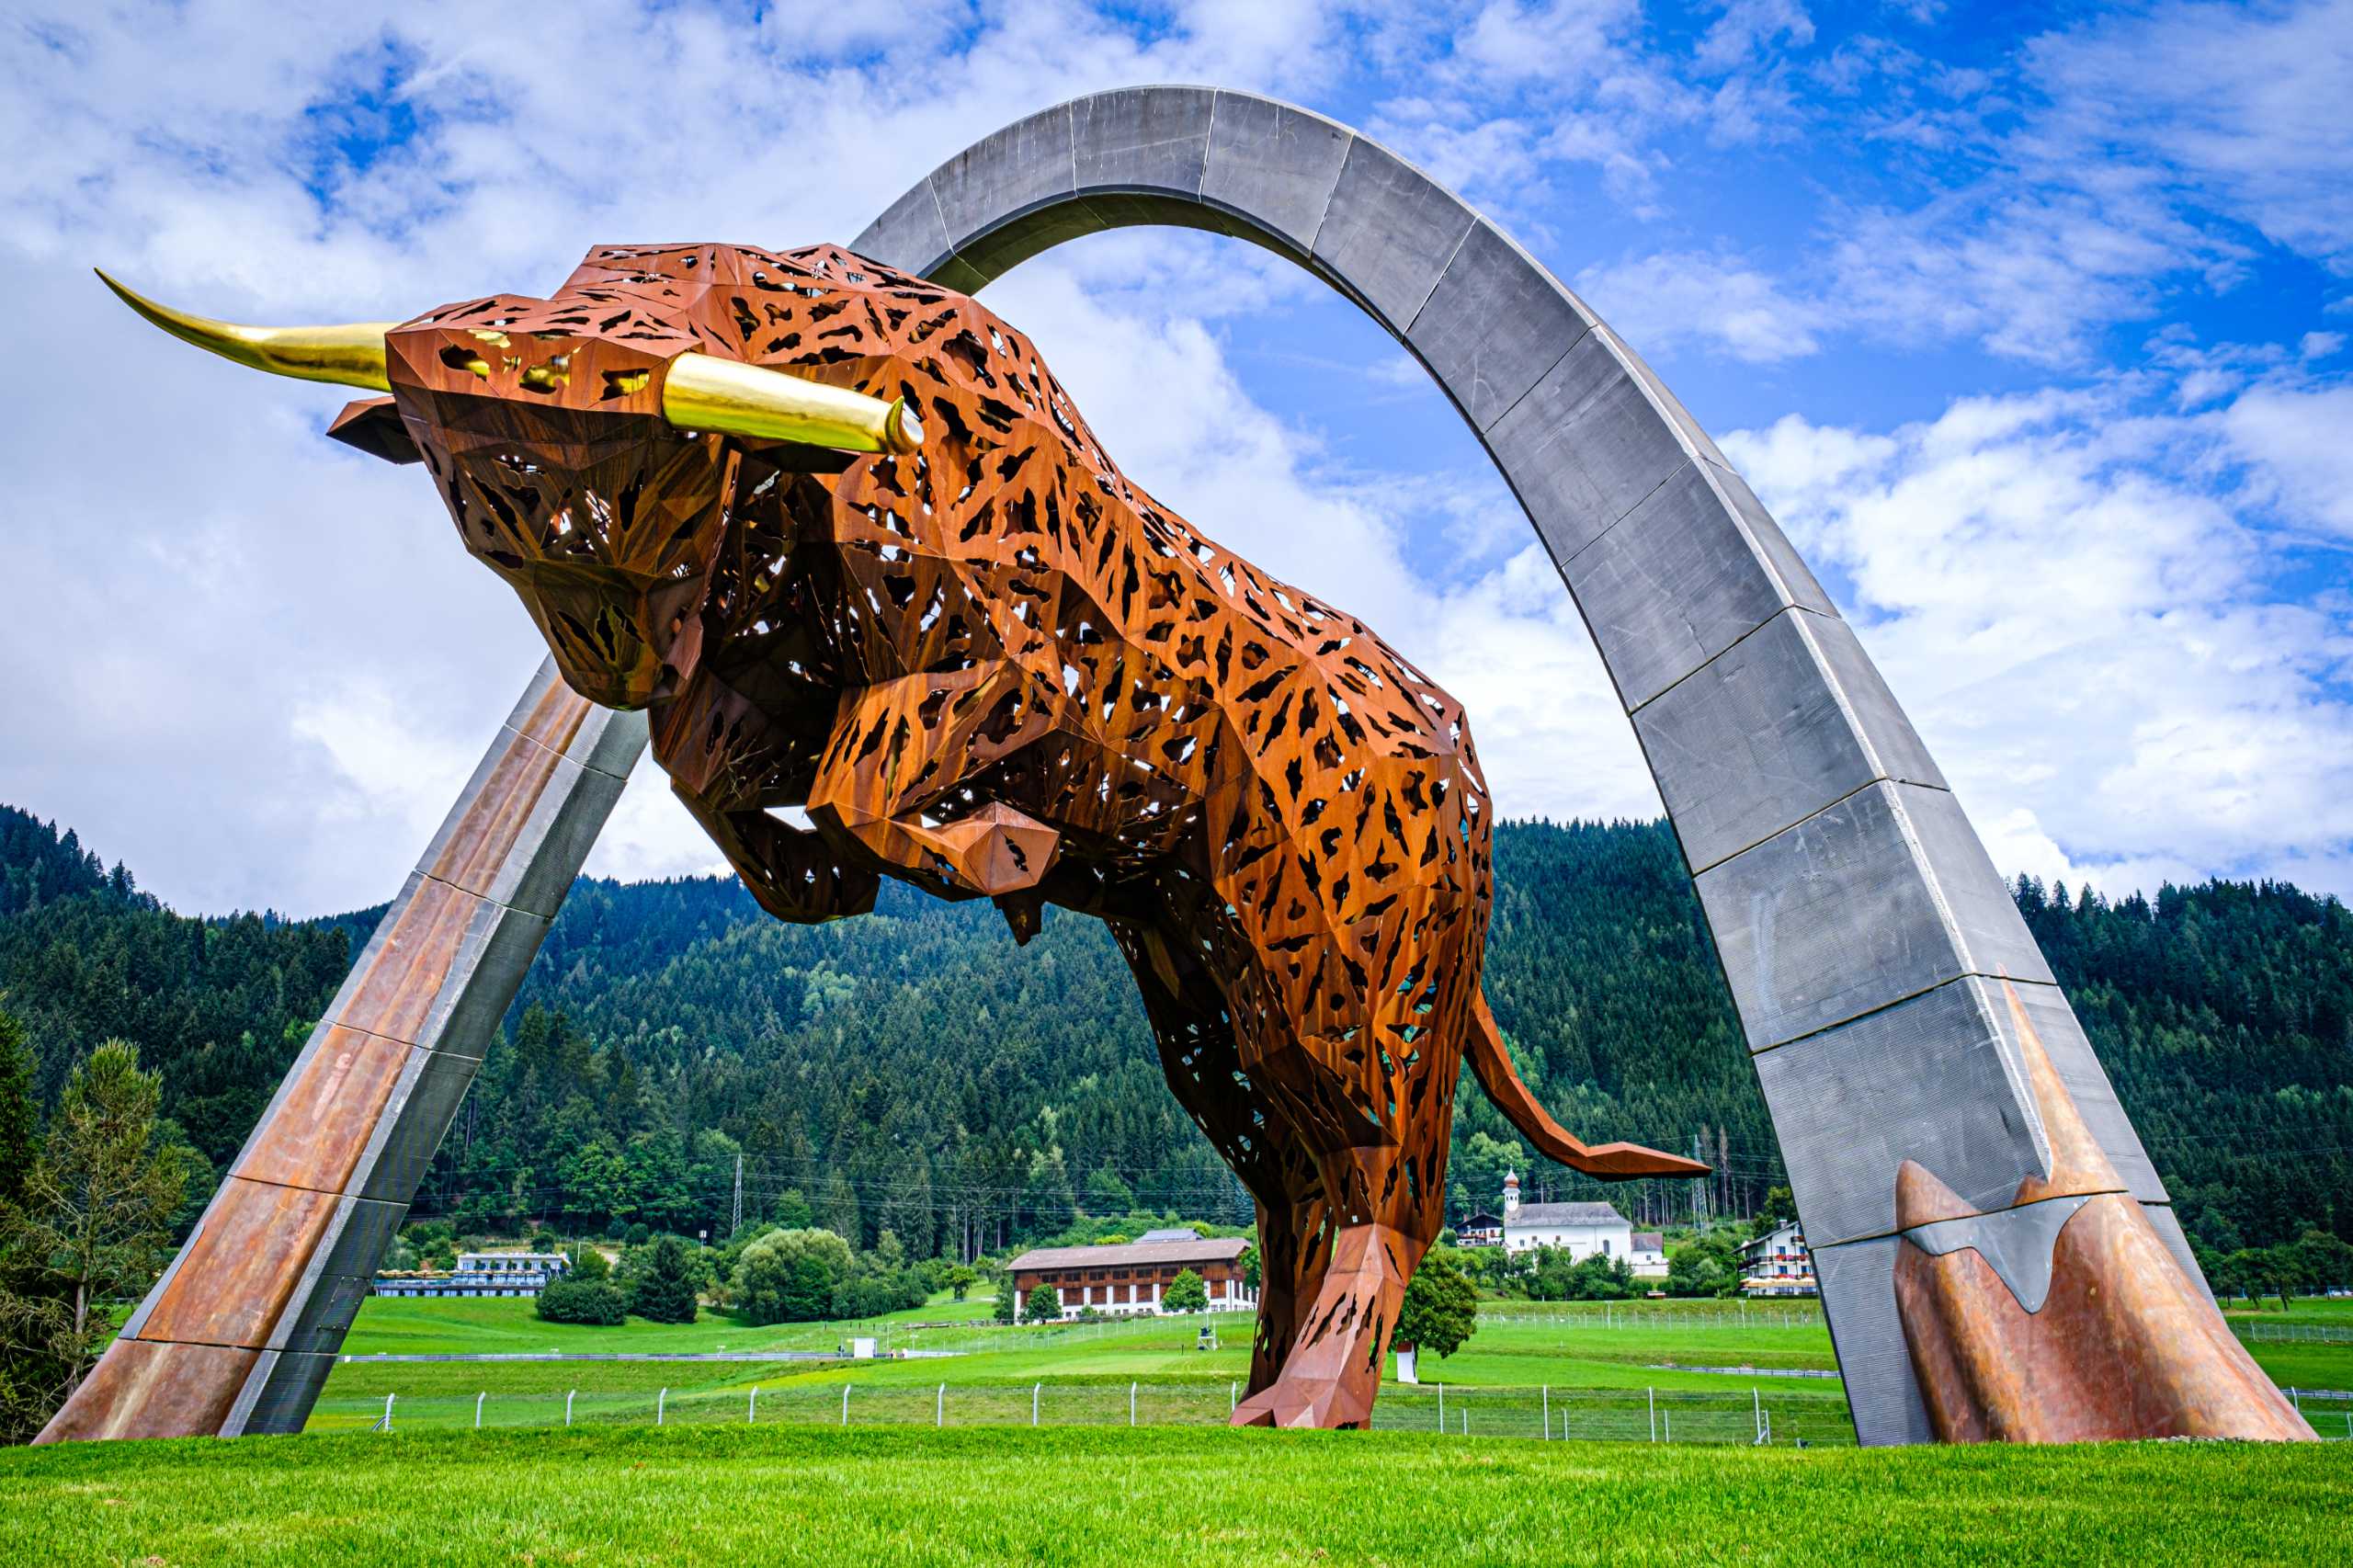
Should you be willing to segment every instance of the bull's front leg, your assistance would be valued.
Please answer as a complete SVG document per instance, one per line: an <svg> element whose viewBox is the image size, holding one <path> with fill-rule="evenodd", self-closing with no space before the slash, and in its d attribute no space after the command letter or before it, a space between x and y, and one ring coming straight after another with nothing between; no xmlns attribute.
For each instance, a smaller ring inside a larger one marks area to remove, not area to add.
<svg viewBox="0 0 2353 1568"><path fill-rule="evenodd" d="M676 795L724 854L757 903L771 915L793 924L816 924L870 912L879 890L879 876L870 869L843 866L820 833L790 826L759 811L722 812L711 808L680 790Z"/></svg>
<svg viewBox="0 0 2353 1568"><path fill-rule="evenodd" d="M1003 803L989 803L944 822L926 816L979 773L1045 734L1051 725L1052 695L1017 665L1000 661L958 673L911 676L845 693L807 804L813 821L847 835L882 862L944 893L1006 896L1035 887L1051 868L1061 840L1057 831Z"/></svg>

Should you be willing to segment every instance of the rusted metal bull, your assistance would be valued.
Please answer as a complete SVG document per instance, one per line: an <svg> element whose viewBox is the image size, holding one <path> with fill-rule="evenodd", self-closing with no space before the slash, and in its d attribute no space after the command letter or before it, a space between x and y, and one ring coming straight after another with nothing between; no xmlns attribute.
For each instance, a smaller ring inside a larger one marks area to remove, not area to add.
<svg viewBox="0 0 2353 1568"><path fill-rule="evenodd" d="M1104 919L1137 976L1172 1090L1257 1199L1264 1286L1249 1392L1235 1421L1340 1426L1368 1422L1404 1288L1441 1227L1452 1096L1465 1055L1487 1093L1544 1154L1603 1178L1702 1175L1704 1165L1627 1143L1583 1144L1539 1108L1515 1073L1479 989L1490 903L1492 813L1461 706L1357 619L1232 555L1128 481L1024 336L970 298L827 245L787 253L699 245L597 248L552 297L468 300L399 324L265 332L199 321L124 295L165 329L260 368L390 392L346 410L333 434L393 461L424 461L468 549L517 591L574 690L600 704L649 710L655 754L683 801L772 915L808 923L866 911L885 874L949 898L991 897L1024 941L1049 903Z"/></svg>

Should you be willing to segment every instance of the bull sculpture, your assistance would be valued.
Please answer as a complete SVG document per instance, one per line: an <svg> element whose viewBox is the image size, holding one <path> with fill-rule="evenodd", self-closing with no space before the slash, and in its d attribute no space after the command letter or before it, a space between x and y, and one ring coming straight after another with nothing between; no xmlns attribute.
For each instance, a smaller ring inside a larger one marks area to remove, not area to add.
<svg viewBox="0 0 2353 1568"><path fill-rule="evenodd" d="M117 291L165 330L257 368L391 393L347 408L331 433L383 458L425 463L466 548L517 591L572 688L599 704L648 710L654 754L682 800L771 915L806 924L868 911L885 874L947 899L991 898L1025 942L1050 903L1102 918L1135 972L1172 1091L1257 1200L1263 1286L1250 1382L1236 1424L1365 1426L1405 1286L1441 1227L1452 1098L1463 1058L1506 1117L1547 1156L1605 1179L1704 1175L1701 1165L1620 1142L1588 1147L1555 1123L1518 1078L1482 994L1493 815L1461 706L1359 621L1224 551L1125 477L1025 337L971 298L828 245L788 252L701 245L597 248L553 297L472 299L399 324L263 330L202 321Z"/></svg>

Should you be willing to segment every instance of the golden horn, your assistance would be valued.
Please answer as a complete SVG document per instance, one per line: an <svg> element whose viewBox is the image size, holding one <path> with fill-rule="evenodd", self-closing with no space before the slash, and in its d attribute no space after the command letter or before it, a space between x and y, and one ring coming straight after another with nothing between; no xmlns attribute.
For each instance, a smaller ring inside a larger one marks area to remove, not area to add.
<svg viewBox="0 0 2353 1568"><path fill-rule="evenodd" d="M919 420L902 398L889 403L858 392L805 380L789 373L698 352L688 352L670 360L664 388L663 415L671 425L692 430L792 442L853 451L906 453L918 449L925 436Z"/></svg>
<svg viewBox="0 0 2353 1568"><path fill-rule="evenodd" d="M386 333L400 324L391 322L271 328L244 326L174 311L139 295L99 269L99 278L136 312L172 335L250 368L293 378L342 384L386 392L391 390L386 369Z"/></svg>

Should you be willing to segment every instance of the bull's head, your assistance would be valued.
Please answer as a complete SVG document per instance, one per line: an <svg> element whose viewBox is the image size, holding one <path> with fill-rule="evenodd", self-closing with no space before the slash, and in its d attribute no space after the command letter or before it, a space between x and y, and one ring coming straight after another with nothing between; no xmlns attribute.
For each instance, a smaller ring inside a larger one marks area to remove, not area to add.
<svg viewBox="0 0 2353 1568"><path fill-rule="evenodd" d="M254 369L391 393L347 408L332 433L381 457L426 462L470 551L518 589L574 689L608 707L640 708L661 696L692 650L680 651L745 473L838 469L841 453L915 451L924 436L912 409L855 390L855 367L812 366L800 374L745 362L723 313L751 290L790 290L801 284L758 253L709 245L654 251L600 247L549 301L505 295L447 305L404 323L252 329L160 307L107 278L131 308L171 334Z"/></svg>

